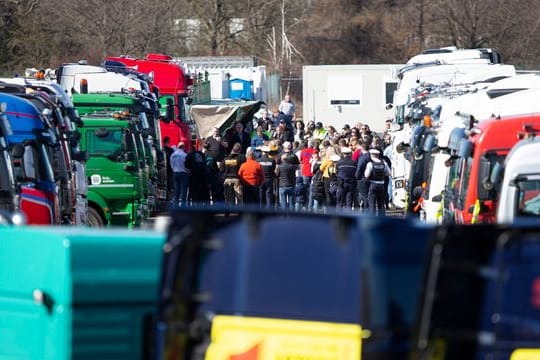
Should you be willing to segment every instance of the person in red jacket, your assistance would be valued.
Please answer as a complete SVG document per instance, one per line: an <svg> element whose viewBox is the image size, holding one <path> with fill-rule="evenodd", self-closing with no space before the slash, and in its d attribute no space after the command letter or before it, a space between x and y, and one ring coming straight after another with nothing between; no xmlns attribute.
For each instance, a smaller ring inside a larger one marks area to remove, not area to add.
<svg viewBox="0 0 540 360"><path fill-rule="evenodd" d="M245 204L259 204L259 188L262 183L264 178L263 171L261 164L255 160L255 155L252 149L250 147L246 153L246 161L239 167L238 175L243 187L243 200Z"/></svg>

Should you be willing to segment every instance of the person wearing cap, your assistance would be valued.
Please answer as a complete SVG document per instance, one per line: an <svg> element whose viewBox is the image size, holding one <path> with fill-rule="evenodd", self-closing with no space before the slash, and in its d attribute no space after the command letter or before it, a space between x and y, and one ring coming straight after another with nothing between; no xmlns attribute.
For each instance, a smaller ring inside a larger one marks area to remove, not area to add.
<svg viewBox="0 0 540 360"><path fill-rule="evenodd" d="M243 191L242 185L238 176L238 172L241 165L246 159L242 152L242 147L240 143L235 143L232 148L230 155L224 159L224 196L225 204L241 205L243 202Z"/></svg>
<svg viewBox="0 0 540 360"><path fill-rule="evenodd" d="M337 197L337 208L343 208L352 209L356 190L356 181L355 174L357 165L351 157L352 153L351 149L348 147L342 147L341 151L343 158L338 161L336 165L336 169L338 180L338 185L336 197Z"/></svg>
<svg viewBox="0 0 540 360"><path fill-rule="evenodd" d="M381 159L381 151L376 148L371 148L369 151L371 161L367 163L364 175L370 182L368 197L369 207L369 213L373 215L385 216L385 178L390 176L390 170L387 163Z"/></svg>
<svg viewBox="0 0 540 360"><path fill-rule="evenodd" d="M170 165L173 171L174 185L174 189L173 206L187 206L187 196L189 180L189 176L185 164L187 154L184 150L184 142L179 142L175 151L171 154L170 161Z"/></svg>
<svg viewBox="0 0 540 360"><path fill-rule="evenodd" d="M259 189L259 193L260 205L263 207L270 208L274 207L275 203L275 196L274 191L276 162L274 158L270 156L271 147L264 145L261 148L262 154L258 161L259 161L263 171L263 181Z"/></svg>
<svg viewBox="0 0 540 360"><path fill-rule="evenodd" d="M282 145L282 154L286 154L288 162L296 166L300 165L300 162L298 158L292 151L292 143L288 141L284 141ZM278 164L280 163L281 155L278 159Z"/></svg>

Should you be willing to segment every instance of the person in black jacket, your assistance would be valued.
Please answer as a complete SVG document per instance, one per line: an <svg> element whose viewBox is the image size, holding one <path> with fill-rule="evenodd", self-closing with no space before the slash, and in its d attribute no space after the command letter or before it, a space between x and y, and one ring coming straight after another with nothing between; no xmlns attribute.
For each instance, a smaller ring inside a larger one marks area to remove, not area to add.
<svg viewBox="0 0 540 360"><path fill-rule="evenodd" d="M274 207L275 203L274 186L276 163L275 159L269 155L270 149L268 146L264 145L261 147L262 155L258 160L262 167L263 171L264 179L262 184L260 187L260 203L261 207L265 207L270 208Z"/></svg>
<svg viewBox="0 0 540 360"><path fill-rule="evenodd" d="M369 213L373 215L385 216L385 188L384 183L386 177L390 176L390 169L387 163L381 159L381 151L375 148L369 150L372 161L366 165L365 176L370 182L368 198L369 204Z"/></svg>
<svg viewBox="0 0 540 360"><path fill-rule="evenodd" d="M324 184L323 174L320 168L320 162L314 166L313 171L313 176L311 180L311 194L313 201L313 210L319 210L325 205L326 195Z"/></svg>
<svg viewBox="0 0 540 360"><path fill-rule="evenodd" d="M279 185L279 199L280 205L283 210L290 209L290 210L294 209L295 203L295 191L296 175L297 165L293 165L289 160L289 156L286 152L281 155L281 160L280 164L276 168L276 175L278 179Z"/></svg>
<svg viewBox="0 0 540 360"><path fill-rule="evenodd" d="M206 161L206 156L201 151L197 150L195 144L192 144L192 148L186 157L185 164L186 169L189 171L189 193L192 203L196 203L209 204L210 200L210 179L209 172Z"/></svg>
<svg viewBox="0 0 540 360"><path fill-rule="evenodd" d="M224 190L224 199L226 204L234 204L239 205L243 204L243 190L242 185L238 176L240 165L246 161L246 157L242 153L242 147L240 143L236 143L232 146L232 150L230 155L224 159L224 168L223 172L224 178L224 182L223 186Z"/></svg>
<svg viewBox="0 0 540 360"><path fill-rule="evenodd" d="M247 148L251 146L251 139L248 133L244 131L244 127L241 122L237 121L234 125L234 131L230 131L228 134L227 143L230 146L234 146L232 145L238 143L242 146L242 151L245 152Z"/></svg>
<svg viewBox="0 0 540 360"><path fill-rule="evenodd" d="M370 182L368 178L367 180L364 175L366 166L371 160L369 152L369 146L366 142L362 142L362 152L357 162L357 167L355 175L357 180L359 205L360 210L364 212L368 211L369 203L368 198Z"/></svg>
<svg viewBox="0 0 540 360"><path fill-rule="evenodd" d="M337 200L337 207L352 209L354 199L356 190L356 181L355 174L357 166L356 162L351 158L352 152L349 147L343 147L341 151L343 158L336 163L336 170L338 179Z"/></svg>

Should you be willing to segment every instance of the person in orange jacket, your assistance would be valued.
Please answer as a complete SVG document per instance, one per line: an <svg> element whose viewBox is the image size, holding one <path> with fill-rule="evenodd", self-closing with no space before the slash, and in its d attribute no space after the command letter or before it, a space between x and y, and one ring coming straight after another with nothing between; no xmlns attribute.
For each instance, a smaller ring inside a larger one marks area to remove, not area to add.
<svg viewBox="0 0 540 360"><path fill-rule="evenodd" d="M248 148L246 155L246 161L239 167L238 175L243 187L243 200L245 204L259 204L259 188L262 183L264 178L263 171L261 164L255 160L255 155L252 148Z"/></svg>

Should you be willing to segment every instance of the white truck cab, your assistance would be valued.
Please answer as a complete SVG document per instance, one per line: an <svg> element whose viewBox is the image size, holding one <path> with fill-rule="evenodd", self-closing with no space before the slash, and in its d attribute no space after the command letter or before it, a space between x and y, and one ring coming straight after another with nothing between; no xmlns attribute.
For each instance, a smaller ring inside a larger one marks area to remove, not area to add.
<svg viewBox="0 0 540 360"><path fill-rule="evenodd" d="M497 223L511 223L518 217L540 217L540 160L537 155L540 154L540 138L532 138L520 141L516 144L508 155L505 161L504 177L501 185L501 189L497 212Z"/></svg>
<svg viewBox="0 0 540 360"><path fill-rule="evenodd" d="M61 87L67 91L70 96L74 92L81 93L81 83L88 88L84 90L89 93L120 92L122 88L127 89L142 90L141 84L138 80L122 74L112 72L108 72L105 68L98 66L79 64L63 64L57 71L57 80Z"/></svg>

